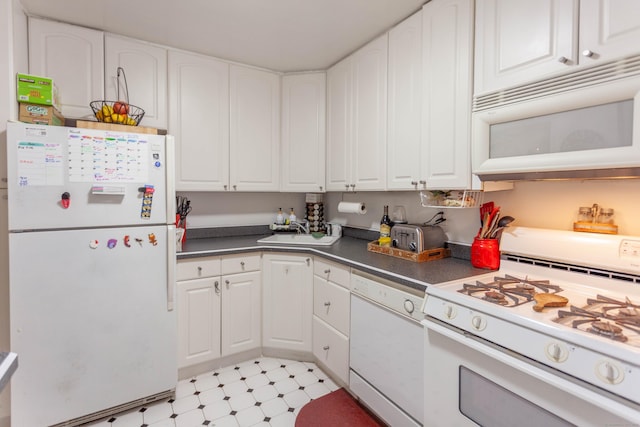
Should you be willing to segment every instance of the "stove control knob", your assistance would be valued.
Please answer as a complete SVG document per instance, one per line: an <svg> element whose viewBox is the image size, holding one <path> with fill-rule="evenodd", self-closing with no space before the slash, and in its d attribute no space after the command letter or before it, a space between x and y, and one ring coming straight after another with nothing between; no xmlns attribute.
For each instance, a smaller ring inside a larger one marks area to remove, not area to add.
<svg viewBox="0 0 640 427"><path fill-rule="evenodd" d="M475 330L480 331L484 330L487 326L487 322L485 318L479 315L474 315L471 320L471 325Z"/></svg>
<svg viewBox="0 0 640 427"><path fill-rule="evenodd" d="M550 360L554 362L561 363L567 360L569 353L567 346L565 344L557 342L551 342L546 346L545 353Z"/></svg>
<svg viewBox="0 0 640 427"><path fill-rule="evenodd" d="M622 368L617 364L610 360L601 360L596 366L596 374L600 380L608 384L618 384L622 382L624 378L624 372Z"/></svg>
<svg viewBox="0 0 640 427"><path fill-rule="evenodd" d="M444 306L444 314L447 319L452 319L456 317L457 313L455 306L448 304Z"/></svg>

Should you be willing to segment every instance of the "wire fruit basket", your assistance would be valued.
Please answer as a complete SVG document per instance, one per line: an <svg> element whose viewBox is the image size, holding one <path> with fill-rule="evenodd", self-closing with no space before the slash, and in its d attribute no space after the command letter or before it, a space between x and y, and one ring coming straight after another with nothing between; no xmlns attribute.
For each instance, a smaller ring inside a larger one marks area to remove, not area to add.
<svg viewBox="0 0 640 427"><path fill-rule="evenodd" d="M124 92L126 101L114 101L100 100L90 102L90 105L97 120L101 122L136 126L140 123L145 113L143 109L129 103L128 87L125 73L123 68L117 67L117 98L122 99L120 95L120 76L122 75L124 82Z"/></svg>

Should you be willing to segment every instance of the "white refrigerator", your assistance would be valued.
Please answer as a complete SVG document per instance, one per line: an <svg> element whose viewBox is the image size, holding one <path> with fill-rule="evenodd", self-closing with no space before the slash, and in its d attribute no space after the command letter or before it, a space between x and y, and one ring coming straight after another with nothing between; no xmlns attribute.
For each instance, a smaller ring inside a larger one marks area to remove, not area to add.
<svg viewBox="0 0 640 427"><path fill-rule="evenodd" d="M150 401L172 396L177 382L176 318L173 310L175 258L175 204L172 160L173 140L168 136L118 132L38 125L10 122L7 127L7 144L11 351L18 354L19 366L11 382L11 418L13 426L42 426L63 423L75 425Z"/></svg>

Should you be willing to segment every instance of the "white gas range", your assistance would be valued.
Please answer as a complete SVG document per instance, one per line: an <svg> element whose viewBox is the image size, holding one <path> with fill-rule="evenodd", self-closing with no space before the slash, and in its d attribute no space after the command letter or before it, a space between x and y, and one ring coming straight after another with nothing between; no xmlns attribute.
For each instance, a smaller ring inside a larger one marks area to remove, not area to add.
<svg viewBox="0 0 640 427"><path fill-rule="evenodd" d="M501 245L502 256L500 269L483 275L428 287L424 308L426 341L425 354L425 425L612 425L617 424L640 425L640 237L604 235L515 227L503 234ZM562 297L567 301L565 307L546 307L537 312L533 307L537 304L535 294L549 294Z"/></svg>

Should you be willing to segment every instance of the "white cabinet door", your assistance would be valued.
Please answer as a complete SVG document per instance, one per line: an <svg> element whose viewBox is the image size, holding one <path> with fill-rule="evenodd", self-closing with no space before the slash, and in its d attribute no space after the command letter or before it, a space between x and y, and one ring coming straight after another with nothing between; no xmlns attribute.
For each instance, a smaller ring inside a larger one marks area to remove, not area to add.
<svg viewBox="0 0 640 427"><path fill-rule="evenodd" d="M423 11L423 81L422 162L428 188L449 189L463 189L470 188L471 182L470 148L471 103L472 97L473 23L473 0L439 0L425 4Z"/></svg>
<svg viewBox="0 0 640 427"><path fill-rule="evenodd" d="M598 63L640 53L640 2L636 0L617 0L613 1L591 0L580 0L580 30L579 45L580 63L586 65L594 65Z"/></svg>
<svg viewBox="0 0 640 427"><path fill-rule="evenodd" d="M326 141L325 136L326 82L325 73L306 73L308 74L285 75L282 79L282 138L281 161L282 180L280 188L282 191L303 192L323 192L325 188L325 149Z"/></svg>
<svg viewBox="0 0 640 427"><path fill-rule="evenodd" d="M420 11L399 24L389 32L388 97L387 175L387 186L389 190L409 190L424 186L420 156L421 142L422 68L422 12Z"/></svg>
<svg viewBox="0 0 640 427"><path fill-rule="evenodd" d="M168 124L167 106L167 49L132 39L106 34L105 39L105 93L108 100L126 100L126 92L124 86L124 78L120 82L120 99L118 99L117 84L117 68L121 66L124 70L128 86L129 102L145 111L144 116L140 124L144 126L166 129Z"/></svg>
<svg viewBox="0 0 640 427"><path fill-rule="evenodd" d="M178 367L180 368L219 358L221 354L220 344L221 340L220 315L221 304L220 277L210 277L206 278L177 282L178 340Z"/></svg>
<svg viewBox="0 0 640 427"><path fill-rule="evenodd" d="M53 79L60 93L62 114L69 118L95 119L90 106L91 101L104 100L104 57L103 32L56 22L33 18L29 18L29 72L35 75L49 77Z"/></svg>
<svg viewBox="0 0 640 427"><path fill-rule="evenodd" d="M327 71L327 99L328 105L327 134L327 191L386 190L387 68L387 33L371 42Z"/></svg>
<svg viewBox="0 0 640 427"><path fill-rule="evenodd" d="M353 123L351 167L353 168L351 184L355 184L355 190L386 190L386 164L387 128L387 85L388 37L385 33L353 54Z"/></svg>
<svg viewBox="0 0 640 427"><path fill-rule="evenodd" d="M252 68L235 65L231 65L230 74L230 180L231 190L240 191L279 191L280 93L280 78L277 74Z"/></svg>
<svg viewBox="0 0 640 427"><path fill-rule="evenodd" d="M168 60L169 66L169 97L171 101L169 109L169 133L176 137L176 191L223 191L228 189L229 177L229 67L228 63L196 54L169 50Z"/></svg>
<svg viewBox="0 0 640 427"><path fill-rule="evenodd" d="M261 304L261 274L259 270L251 272L222 276L222 356L226 356L243 351L261 347L261 327L262 321Z"/></svg>
<svg viewBox="0 0 640 427"><path fill-rule="evenodd" d="M484 0L476 3L475 72L475 94L481 94L539 79L556 73L568 71L570 66L577 64L577 29L579 5L577 0L556 1L552 0L518 1L508 0ZM561 62L562 57L567 61Z"/></svg>
<svg viewBox="0 0 640 427"><path fill-rule="evenodd" d="M352 73L351 68L352 58L348 57L332 67L327 72L327 138L326 161L326 186L328 191L347 191L351 182L351 133L352 99L351 91L352 85Z"/></svg>
<svg viewBox="0 0 640 427"><path fill-rule="evenodd" d="M349 341L348 337L344 335L317 317L313 316L313 355L338 377L344 384L349 384Z"/></svg>
<svg viewBox="0 0 640 427"><path fill-rule="evenodd" d="M306 352L312 352L313 271L312 259L307 256L295 255L265 254L263 258L263 347L283 349Z"/></svg>

